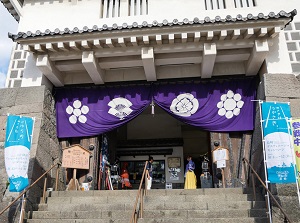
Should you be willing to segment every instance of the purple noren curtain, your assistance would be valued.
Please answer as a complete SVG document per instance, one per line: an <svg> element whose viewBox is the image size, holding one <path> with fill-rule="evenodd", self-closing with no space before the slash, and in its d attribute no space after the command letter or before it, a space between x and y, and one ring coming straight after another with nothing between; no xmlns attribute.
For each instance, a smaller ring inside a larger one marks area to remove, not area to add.
<svg viewBox="0 0 300 223"><path fill-rule="evenodd" d="M213 131L242 131L253 130L254 120L254 104L253 100L255 96L255 78L251 79L237 80L212 81L205 83L167 83L148 85L124 86L109 86L90 88L62 88L56 90L57 134L59 138L89 136L98 135L116 128L128 122L143 112L145 108L149 105L152 99L164 110L174 117L185 123L199 127L204 130Z"/></svg>
<svg viewBox="0 0 300 223"><path fill-rule="evenodd" d="M86 88L58 89L56 93L57 131L58 138L89 136L98 135L123 125L137 116L150 104L151 95L150 94L151 87L141 85L140 86L120 87Z"/></svg>
<svg viewBox="0 0 300 223"><path fill-rule="evenodd" d="M174 84L165 85L161 84L155 86L154 93L154 101L163 109L171 115L183 122L194 126L201 127L201 129L211 131L242 131L253 130L254 124L254 114L255 78L252 79L219 81L204 83Z"/></svg>

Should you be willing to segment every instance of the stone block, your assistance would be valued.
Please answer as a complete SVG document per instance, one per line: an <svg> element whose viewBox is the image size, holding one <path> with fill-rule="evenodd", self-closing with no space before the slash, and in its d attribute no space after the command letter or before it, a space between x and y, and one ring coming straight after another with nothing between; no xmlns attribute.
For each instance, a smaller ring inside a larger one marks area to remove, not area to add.
<svg viewBox="0 0 300 223"><path fill-rule="evenodd" d="M266 97L270 97L287 98L291 97L292 98L299 98L300 96L300 85L298 79L292 74L264 74L263 76L265 88L265 93Z"/></svg>
<svg viewBox="0 0 300 223"><path fill-rule="evenodd" d="M291 113L292 117L300 117L300 99L290 99L290 103Z"/></svg>
<svg viewBox="0 0 300 223"><path fill-rule="evenodd" d="M30 87L18 88L18 91L15 104L18 105L26 105L36 103L43 103L44 101L45 89L47 88L44 86L39 86L37 87Z"/></svg>
<svg viewBox="0 0 300 223"><path fill-rule="evenodd" d="M3 88L5 89L0 89L0 109L2 108L14 106L15 105L15 101L17 96L18 89L16 88Z"/></svg>

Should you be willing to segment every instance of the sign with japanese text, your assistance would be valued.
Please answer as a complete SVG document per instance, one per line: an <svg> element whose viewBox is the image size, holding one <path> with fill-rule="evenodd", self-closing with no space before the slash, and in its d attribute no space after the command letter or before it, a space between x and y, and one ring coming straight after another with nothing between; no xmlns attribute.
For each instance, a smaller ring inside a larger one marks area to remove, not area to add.
<svg viewBox="0 0 300 223"><path fill-rule="evenodd" d="M25 189L29 184L27 172L29 163L30 151L32 139L34 120L34 118L21 116L8 115L7 120L6 132L5 145L4 143L5 151L5 163L6 171L8 175L10 185L9 186L9 191L14 192L19 192Z"/></svg>
<svg viewBox="0 0 300 223"><path fill-rule="evenodd" d="M299 186L300 184L300 119L297 119L292 121L293 140L294 152L295 156L296 166L298 181Z"/></svg>
<svg viewBox="0 0 300 223"><path fill-rule="evenodd" d="M62 163L62 167L68 168L83 169L89 169L89 166L90 152L79 145L74 145L74 146L67 148L66 147L63 151Z"/></svg>
<svg viewBox="0 0 300 223"><path fill-rule="evenodd" d="M270 102L261 102L262 120L262 127L264 142L264 146L266 154L265 158L267 167L268 180L272 183L293 183L296 181L295 176L295 167L293 159L293 151L291 143L291 132L289 126L288 121L291 117L290 111L290 107L288 103Z"/></svg>

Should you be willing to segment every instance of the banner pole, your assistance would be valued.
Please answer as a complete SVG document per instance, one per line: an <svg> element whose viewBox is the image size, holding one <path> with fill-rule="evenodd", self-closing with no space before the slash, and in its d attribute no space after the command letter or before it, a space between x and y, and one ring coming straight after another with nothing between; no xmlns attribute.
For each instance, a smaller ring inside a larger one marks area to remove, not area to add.
<svg viewBox="0 0 300 223"><path fill-rule="evenodd" d="M261 103L264 103L260 100L259 99L259 104L260 118L261 128L262 142L263 152L264 164L265 180L266 188L269 190L268 186L269 184L267 170L266 157L265 146L265 142L263 132L263 122L262 118ZM270 202L270 196L267 190L267 199L268 211L269 219L270 223L272 223L272 216Z"/></svg>
<svg viewBox="0 0 300 223"><path fill-rule="evenodd" d="M294 172L296 180L297 193L298 197L299 207L300 205L300 199L299 182L299 178L297 172L298 172L296 164L295 152L294 145L293 140L292 142L294 135L292 125L292 118L289 120L287 120L288 124L288 127L290 131L291 135L290 139L291 139L290 143L292 148L293 159L294 165Z"/></svg>

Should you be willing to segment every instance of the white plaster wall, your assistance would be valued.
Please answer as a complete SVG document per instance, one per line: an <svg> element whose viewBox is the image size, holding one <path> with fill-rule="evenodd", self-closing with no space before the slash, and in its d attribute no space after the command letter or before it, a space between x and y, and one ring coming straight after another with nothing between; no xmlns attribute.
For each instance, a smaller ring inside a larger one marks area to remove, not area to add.
<svg viewBox="0 0 300 223"><path fill-rule="evenodd" d="M268 74L269 73L292 73L292 69L290 61L287 47L283 31L280 33L278 38L274 38L269 47L269 52L265 61L266 61L266 66Z"/></svg>
<svg viewBox="0 0 300 223"><path fill-rule="evenodd" d="M160 21L167 19L170 21L177 19L181 20L185 18L193 19L195 17L202 19L207 16L213 18L218 15L224 18L227 15L235 16L238 14L245 16L249 13L256 15L261 12L267 14L273 10L276 14L281 10L290 11L298 7L299 3L297 0L290 0L287 2L280 0L257 0L259 6L251 8L230 8L223 10L204 10L204 0L188 0L184 1L180 0L148 0L149 4L148 15L142 16L132 16L100 19L100 0L83 0L79 1L75 4L68 0L25 0L22 12L23 16L20 20L19 26L19 30L24 32L29 31L35 32L37 30L45 31L47 29L53 30L56 28L62 29L66 28L73 29L75 26L81 29L85 26L91 27L96 24L99 27L105 24L112 25L114 22L120 25L125 22L129 23L146 21L151 23L155 20ZM233 4L233 0L226 0L228 7Z"/></svg>

